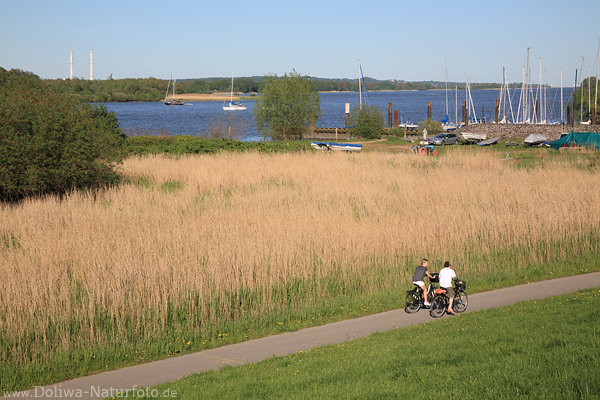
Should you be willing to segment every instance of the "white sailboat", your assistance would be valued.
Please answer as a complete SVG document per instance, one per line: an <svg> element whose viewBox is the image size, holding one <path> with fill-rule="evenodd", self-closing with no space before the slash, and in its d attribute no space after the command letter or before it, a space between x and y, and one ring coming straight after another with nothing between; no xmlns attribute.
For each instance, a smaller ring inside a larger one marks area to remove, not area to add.
<svg viewBox="0 0 600 400"><path fill-rule="evenodd" d="M223 104L223 110L228 111L242 110L246 110L246 106L239 102L234 102L233 99L233 85L234 77L232 73L231 87L230 96L230 101L228 105Z"/></svg>

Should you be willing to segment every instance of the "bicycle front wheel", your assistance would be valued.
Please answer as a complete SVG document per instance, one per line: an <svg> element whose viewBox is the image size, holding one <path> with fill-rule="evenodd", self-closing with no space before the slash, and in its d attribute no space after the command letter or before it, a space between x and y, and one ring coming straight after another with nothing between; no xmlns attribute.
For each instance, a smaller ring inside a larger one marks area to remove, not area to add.
<svg viewBox="0 0 600 400"><path fill-rule="evenodd" d="M455 293L453 304L453 308L452 306L453 311L460 313L464 312L467 308L468 304L468 297L466 293L464 292L460 292L456 294Z"/></svg>

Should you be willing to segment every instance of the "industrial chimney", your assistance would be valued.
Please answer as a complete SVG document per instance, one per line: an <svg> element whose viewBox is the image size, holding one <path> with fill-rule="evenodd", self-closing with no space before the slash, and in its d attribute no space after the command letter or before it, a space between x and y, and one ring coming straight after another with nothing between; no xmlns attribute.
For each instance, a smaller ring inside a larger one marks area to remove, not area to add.
<svg viewBox="0 0 600 400"><path fill-rule="evenodd" d="M93 51L90 51L90 80L92 81L94 80L93 75Z"/></svg>
<svg viewBox="0 0 600 400"><path fill-rule="evenodd" d="M70 80L73 80L73 52L71 49L70 54L70 75L69 73Z"/></svg>

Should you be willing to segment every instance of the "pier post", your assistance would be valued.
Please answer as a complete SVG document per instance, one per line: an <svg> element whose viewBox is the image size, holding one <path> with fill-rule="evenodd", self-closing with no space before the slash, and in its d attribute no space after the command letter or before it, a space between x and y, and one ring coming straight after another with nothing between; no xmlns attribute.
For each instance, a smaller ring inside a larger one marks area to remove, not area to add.
<svg viewBox="0 0 600 400"><path fill-rule="evenodd" d="M596 107L593 107L592 110L592 114L591 118L592 122L592 125L597 125L597 118Z"/></svg>
<svg viewBox="0 0 600 400"><path fill-rule="evenodd" d="M574 122L573 113L571 106L567 106L567 125L569 125L572 127L574 126Z"/></svg>
<svg viewBox="0 0 600 400"><path fill-rule="evenodd" d="M431 103L432 102L428 101L427 106L427 120L430 121L431 119Z"/></svg>
<svg viewBox="0 0 600 400"><path fill-rule="evenodd" d="M499 122L499 99L496 99L495 114L495 123L498 124Z"/></svg>
<svg viewBox="0 0 600 400"><path fill-rule="evenodd" d="M541 121L539 119L539 111L538 100L536 100L535 103L535 121L537 122Z"/></svg>
<svg viewBox="0 0 600 400"><path fill-rule="evenodd" d="M350 105L349 103L345 103L345 126L347 127L349 126L350 110Z"/></svg>
<svg viewBox="0 0 600 400"><path fill-rule="evenodd" d="M482 124L485 124L486 122L485 115L485 111L484 106L482 106L481 121Z"/></svg>
<svg viewBox="0 0 600 400"><path fill-rule="evenodd" d="M394 118L393 126L394 128L398 126L399 122L399 112L398 110L394 110L394 114L393 118Z"/></svg>
<svg viewBox="0 0 600 400"><path fill-rule="evenodd" d="M463 100L462 103L462 114L463 122L464 126L468 126L468 111L466 107L466 101Z"/></svg>
<svg viewBox="0 0 600 400"><path fill-rule="evenodd" d="M392 103L390 102L388 102L388 126L390 129L394 126L391 125L393 124L392 117Z"/></svg>

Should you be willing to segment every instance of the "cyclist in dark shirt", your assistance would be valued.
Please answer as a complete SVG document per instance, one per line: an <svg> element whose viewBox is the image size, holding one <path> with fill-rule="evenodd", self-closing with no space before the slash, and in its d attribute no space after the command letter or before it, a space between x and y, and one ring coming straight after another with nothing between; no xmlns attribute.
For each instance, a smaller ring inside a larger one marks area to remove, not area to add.
<svg viewBox="0 0 600 400"><path fill-rule="evenodd" d="M422 259L421 265L417 266L414 273L413 278L413 284L419 286L423 290L424 306L430 306L427 297L427 291L423 280L426 275L431 279L434 275L431 275L427 269L429 263L427 259Z"/></svg>

